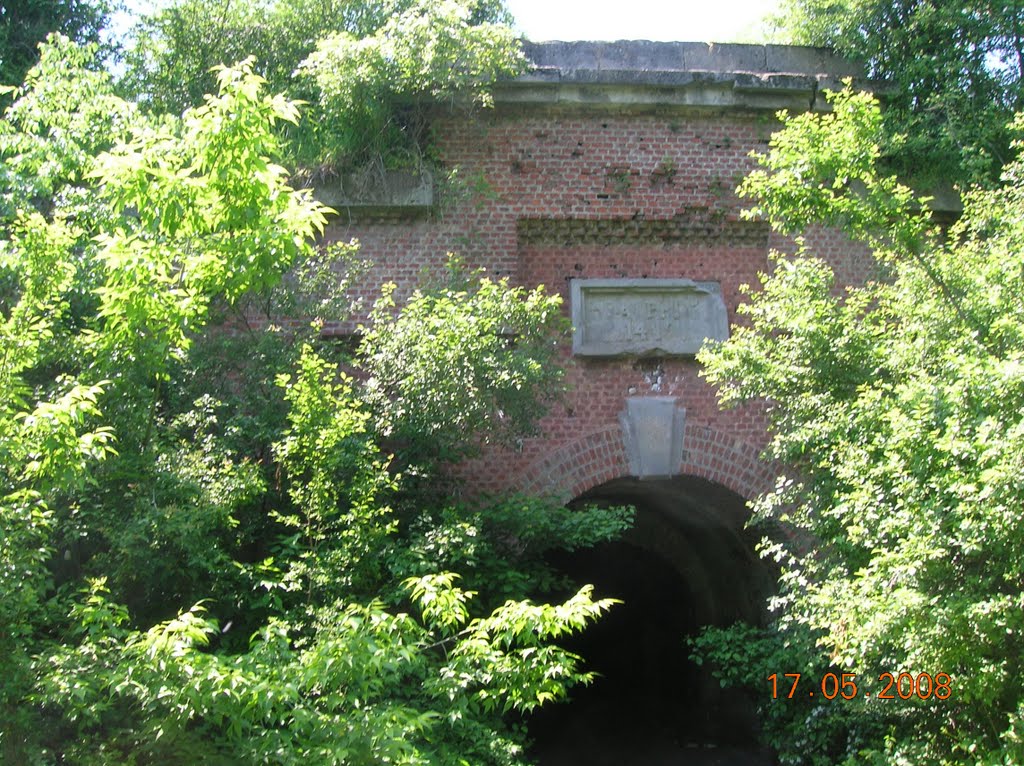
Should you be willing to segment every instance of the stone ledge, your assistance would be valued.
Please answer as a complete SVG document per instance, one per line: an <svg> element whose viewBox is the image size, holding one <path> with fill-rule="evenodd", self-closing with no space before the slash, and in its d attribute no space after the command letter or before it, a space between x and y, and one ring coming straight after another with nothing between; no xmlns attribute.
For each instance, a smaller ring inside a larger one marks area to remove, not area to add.
<svg viewBox="0 0 1024 766"><path fill-rule="evenodd" d="M547 106L614 109L659 108L774 111L782 110L799 111L825 108L818 83L808 78L803 89L794 89L790 80L785 87L774 88L772 83L757 85L750 82L737 82L737 77L727 76L708 78L684 72L675 84L652 85L641 77L632 82L532 81L527 79L495 86L493 94L496 105L510 107ZM835 84L830 82L823 86L835 90Z"/></svg>
<svg viewBox="0 0 1024 766"><path fill-rule="evenodd" d="M522 76L495 86L495 102L512 105L547 104L619 107L656 106L770 110L801 110L826 108L820 91L840 89L842 78L853 77L867 87L878 90L881 84L866 81L863 65L832 55L826 49L796 46L634 41L600 42L582 41L568 42L555 41L542 43L526 42L523 49L534 68Z"/></svg>
<svg viewBox="0 0 1024 766"><path fill-rule="evenodd" d="M805 46L726 44L695 42L662 42L621 40L612 42L590 41L566 41L526 42L523 47L527 57L537 69L552 69L567 73L583 70L625 70L639 72L668 71L687 72L815 74L826 74L836 78L865 76L863 65L835 56L825 49Z"/></svg>
<svg viewBox="0 0 1024 766"><path fill-rule="evenodd" d="M344 211L361 216L386 215L392 217L413 217L429 213L434 201L433 178L428 171L381 171L350 174L345 174L317 185L315 195L320 202L340 212Z"/></svg>

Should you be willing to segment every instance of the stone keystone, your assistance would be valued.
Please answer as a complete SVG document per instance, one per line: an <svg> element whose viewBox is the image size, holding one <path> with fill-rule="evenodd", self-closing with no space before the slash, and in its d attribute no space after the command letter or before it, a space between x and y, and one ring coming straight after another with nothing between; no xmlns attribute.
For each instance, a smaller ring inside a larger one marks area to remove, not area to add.
<svg viewBox="0 0 1024 766"><path fill-rule="evenodd" d="M629 463L631 475L641 478L667 478L678 474L683 455L683 442L685 422L685 408L679 407L677 397L628 397L626 401L626 408L620 413L619 418L623 433L624 446Z"/></svg>

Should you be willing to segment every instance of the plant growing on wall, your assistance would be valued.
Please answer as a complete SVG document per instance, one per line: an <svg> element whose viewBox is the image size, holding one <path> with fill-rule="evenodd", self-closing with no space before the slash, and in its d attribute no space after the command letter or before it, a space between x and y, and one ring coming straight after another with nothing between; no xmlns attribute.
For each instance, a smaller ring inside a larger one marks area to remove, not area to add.
<svg viewBox="0 0 1024 766"><path fill-rule="evenodd" d="M128 59L124 83L148 110L177 112L200 103L213 84L209 72L213 66L254 56L254 70L268 80L271 88L309 102L311 114L300 126L288 126L287 156L308 174L330 174L376 162L389 166L417 167L428 142L425 108L489 103L487 89L498 77L517 74L526 64L502 4L494 0L359 0L277 0L268 3L215 0L176 0L139 23Z"/></svg>

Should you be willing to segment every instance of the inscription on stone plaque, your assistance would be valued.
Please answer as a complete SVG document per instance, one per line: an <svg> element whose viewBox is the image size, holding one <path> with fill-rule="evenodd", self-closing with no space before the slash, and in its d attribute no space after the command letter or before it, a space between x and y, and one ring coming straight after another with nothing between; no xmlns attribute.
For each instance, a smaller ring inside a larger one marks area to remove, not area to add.
<svg viewBox="0 0 1024 766"><path fill-rule="evenodd" d="M571 307L573 326L573 353L579 356L649 355L654 354L693 356L697 353L706 339L725 340L728 336L728 318L720 286L717 282L697 282L685 279L592 279L571 281Z"/></svg>

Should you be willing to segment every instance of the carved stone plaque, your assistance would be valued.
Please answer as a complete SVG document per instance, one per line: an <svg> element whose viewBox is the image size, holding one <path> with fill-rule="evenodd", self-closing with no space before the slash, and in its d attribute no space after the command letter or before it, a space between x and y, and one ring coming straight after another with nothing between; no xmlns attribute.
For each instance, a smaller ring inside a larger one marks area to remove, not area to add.
<svg viewBox="0 0 1024 766"><path fill-rule="evenodd" d="M686 279L590 279L571 281L571 309L573 325L573 353L579 356L649 355L654 354L692 356L698 352L706 339L725 340L728 336L728 318L720 286L717 282L697 282Z"/></svg>

